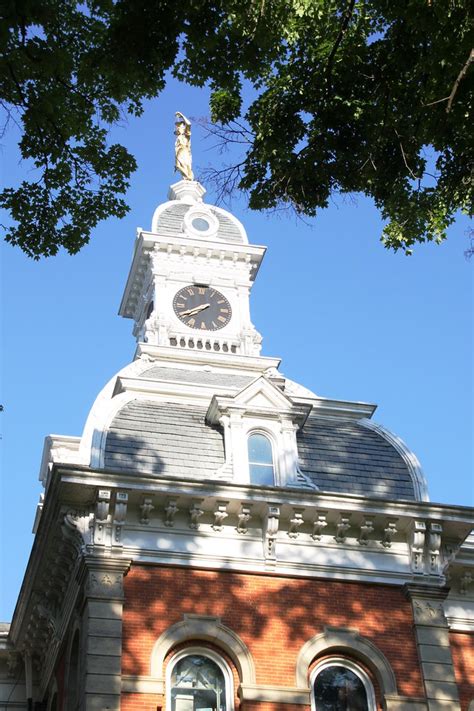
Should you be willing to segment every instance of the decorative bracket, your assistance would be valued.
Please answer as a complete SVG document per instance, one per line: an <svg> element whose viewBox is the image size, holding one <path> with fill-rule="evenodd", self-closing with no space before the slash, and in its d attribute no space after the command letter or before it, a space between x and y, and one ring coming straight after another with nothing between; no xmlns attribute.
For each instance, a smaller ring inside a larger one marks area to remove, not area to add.
<svg viewBox="0 0 474 711"><path fill-rule="evenodd" d="M111 497L111 490L99 489L97 494L97 498L95 511L94 530L94 545L104 546L106 543L106 533L109 516Z"/></svg>
<svg viewBox="0 0 474 711"><path fill-rule="evenodd" d="M141 502L140 508L141 514L140 523L146 525L150 524L150 514L155 508L152 503L152 497L143 497L142 504Z"/></svg>
<svg viewBox="0 0 474 711"><path fill-rule="evenodd" d="M365 518L363 523L360 527L360 532L359 536L358 541L360 545L368 545L369 541L369 536L374 530L373 519L369 518Z"/></svg>
<svg viewBox="0 0 474 711"><path fill-rule="evenodd" d="M459 583L459 590L460 594L465 595L467 594L470 586L474 582L474 577L470 571L464 571Z"/></svg>
<svg viewBox="0 0 474 711"><path fill-rule="evenodd" d="M424 551L426 532L426 523L423 521L414 521L412 527L410 538L411 564L413 572L417 574L424 574Z"/></svg>
<svg viewBox="0 0 474 711"><path fill-rule="evenodd" d="M189 527L194 530L198 530L200 525L199 521L200 517L204 514L204 510L200 508L201 504L202 504L202 500L194 500L189 510L190 520Z"/></svg>
<svg viewBox="0 0 474 711"><path fill-rule="evenodd" d="M214 521L212 527L215 531L219 532L223 530L223 524L224 520L228 517L227 508L229 501L218 501L216 504L216 508L214 511Z"/></svg>
<svg viewBox="0 0 474 711"><path fill-rule="evenodd" d="M175 516L178 511L179 510L175 499L169 499L166 506L164 510L165 514L164 525L168 527L174 527L174 522Z"/></svg>
<svg viewBox="0 0 474 711"><path fill-rule="evenodd" d="M303 516L304 509L293 509L293 516L290 520L289 525L288 536L294 539L298 537L299 532L299 528L303 525L304 521Z"/></svg>
<svg viewBox="0 0 474 711"><path fill-rule="evenodd" d="M122 534L122 530L126 519L128 502L128 493L124 491L117 491L115 501L115 505L113 521L114 529L114 534L113 538L115 547L117 545L121 546Z"/></svg>
<svg viewBox="0 0 474 711"><path fill-rule="evenodd" d="M350 529L351 525L349 521L349 517L341 514L339 522L336 525L336 534L334 538L337 543L344 543L346 539L346 532Z"/></svg>
<svg viewBox="0 0 474 711"><path fill-rule="evenodd" d="M237 532L241 534L246 534L248 530L248 523L251 518L251 506L242 505L240 511L238 515L238 524L236 528Z"/></svg>
<svg viewBox="0 0 474 711"><path fill-rule="evenodd" d="M428 539L429 570L430 574L438 575L440 572L440 555L441 543L442 525L437 523L430 523Z"/></svg>
<svg viewBox="0 0 474 711"><path fill-rule="evenodd" d="M393 520L389 520L386 524L381 542L382 546L386 548L390 548L392 546L393 540L397 532L397 528L396 525L399 519L394 519Z"/></svg>
<svg viewBox="0 0 474 711"><path fill-rule="evenodd" d="M276 561L276 542L279 526L280 508L277 506L269 505L265 518L264 525L264 556L266 560L272 561Z"/></svg>
<svg viewBox="0 0 474 711"><path fill-rule="evenodd" d="M321 511L317 513L316 517L313 522L313 530L311 536L313 540L320 541L324 531L328 524L327 519L327 511Z"/></svg>

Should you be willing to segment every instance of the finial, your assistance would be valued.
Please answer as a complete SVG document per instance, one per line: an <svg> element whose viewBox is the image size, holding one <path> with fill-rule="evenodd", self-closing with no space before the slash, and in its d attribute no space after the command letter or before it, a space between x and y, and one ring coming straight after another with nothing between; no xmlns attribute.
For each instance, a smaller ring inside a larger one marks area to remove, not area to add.
<svg viewBox="0 0 474 711"><path fill-rule="evenodd" d="M191 122L181 113L176 111L175 133L176 137L175 146L175 170L180 172L184 180L194 181L194 176L192 170L191 141Z"/></svg>

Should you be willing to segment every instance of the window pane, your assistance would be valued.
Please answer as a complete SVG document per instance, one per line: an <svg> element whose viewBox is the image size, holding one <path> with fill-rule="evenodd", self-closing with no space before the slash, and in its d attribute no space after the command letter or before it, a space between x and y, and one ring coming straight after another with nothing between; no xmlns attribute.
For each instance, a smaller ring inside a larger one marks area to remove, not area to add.
<svg viewBox="0 0 474 711"><path fill-rule="evenodd" d="M250 479L251 483L261 485L274 485L274 471L273 466L254 464L250 463L249 465Z"/></svg>
<svg viewBox="0 0 474 711"><path fill-rule="evenodd" d="M356 674L346 667L335 665L324 669L319 673L315 681L314 689L316 708L317 711L369 711L367 695L363 682Z"/></svg>
<svg viewBox="0 0 474 711"><path fill-rule="evenodd" d="M249 462L253 464L254 463L264 464L272 466L273 464L272 449L269 439L265 436L261 434L252 434L248 440L248 444Z"/></svg>
<svg viewBox="0 0 474 711"><path fill-rule="evenodd" d="M226 711L226 699L224 674L218 665L210 659L202 655L188 655L177 662L173 669L171 680L171 689L172 711Z"/></svg>

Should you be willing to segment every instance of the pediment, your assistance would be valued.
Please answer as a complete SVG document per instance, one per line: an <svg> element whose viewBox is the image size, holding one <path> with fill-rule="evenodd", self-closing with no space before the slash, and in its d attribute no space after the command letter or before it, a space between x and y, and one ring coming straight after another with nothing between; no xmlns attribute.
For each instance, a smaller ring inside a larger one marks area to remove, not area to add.
<svg viewBox="0 0 474 711"><path fill-rule="evenodd" d="M255 408L287 409L293 406L292 400L283 394L279 388L274 385L266 378L261 376L245 387L234 397L235 404L239 406L244 406L250 409Z"/></svg>
<svg viewBox="0 0 474 711"><path fill-rule="evenodd" d="M302 424L311 410L311 406L299 403L288 397L275 385L262 375L233 396L214 396L208 410L207 417L210 422L217 423L222 415L227 413L238 412L244 416L249 416L253 415L278 418L284 416Z"/></svg>

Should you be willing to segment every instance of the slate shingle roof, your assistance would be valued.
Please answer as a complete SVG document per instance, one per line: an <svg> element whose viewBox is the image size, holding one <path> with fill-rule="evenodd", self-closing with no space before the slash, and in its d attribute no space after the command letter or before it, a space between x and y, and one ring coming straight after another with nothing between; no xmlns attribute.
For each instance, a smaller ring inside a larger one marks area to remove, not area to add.
<svg viewBox="0 0 474 711"><path fill-rule="evenodd" d="M220 428L211 427L206 421L207 408L182 404L157 402L150 400L133 400L116 415L108 431L105 447L105 468L168 477L180 477L202 479L215 479L217 471L225 462L223 434ZM393 499L412 500L416 499L413 481L405 461L390 443L380 434L354 421L331 420L312 414L297 436L300 469L323 491ZM244 376L152 367L142 376L162 378L161 370L166 370L170 379L182 378L189 382L205 382L210 385L228 384L240 390Z"/></svg>
<svg viewBox="0 0 474 711"><path fill-rule="evenodd" d="M180 477L202 479L215 478L215 472L224 462L223 436L220 430L206 424L205 417L207 409L173 403L165 403L143 400L134 400L124 406L114 419L108 431L105 448L105 468L169 477Z"/></svg>
<svg viewBox="0 0 474 711"><path fill-rule="evenodd" d="M184 216L191 207L189 204L176 203L171 205L167 208L159 215L156 227L156 231L160 233L175 235L181 233ZM242 235L236 223L223 213L216 211L210 206L206 206L217 219L219 223L218 237L225 241L239 243L243 243Z"/></svg>
<svg viewBox="0 0 474 711"><path fill-rule="evenodd" d="M176 368L154 366L149 369L141 373L141 377L161 381L169 381L216 386L218 388L219 386L233 388L237 391L241 390L247 385L255 379L251 376L228 373L209 372L202 370L188 370Z"/></svg>
<svg viewBox="0 0 474 711"><path fill-rule="evenodd" d="M379 434L355 422L347 421L341 422L322 419L311 414L303 429L297 435L300 468L321 490L396 499L416 499L413 482L405 462L391 444Z"/></svg>

